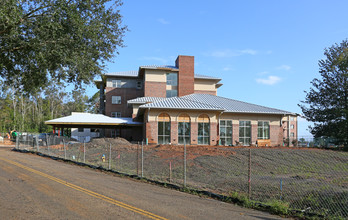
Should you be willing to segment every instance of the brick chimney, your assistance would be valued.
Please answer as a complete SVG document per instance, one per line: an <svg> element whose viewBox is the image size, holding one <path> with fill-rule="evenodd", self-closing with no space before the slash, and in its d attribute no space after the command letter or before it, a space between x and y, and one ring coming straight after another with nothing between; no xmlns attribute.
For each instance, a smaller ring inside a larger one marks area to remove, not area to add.
<svg viewBox="0 0 348 220"><path fill-rule="evenodd" d="M176 67L179 68L178 77L178 97L192 94L194 93L194 56L187 56L179 55L176 60Z"/></svg>

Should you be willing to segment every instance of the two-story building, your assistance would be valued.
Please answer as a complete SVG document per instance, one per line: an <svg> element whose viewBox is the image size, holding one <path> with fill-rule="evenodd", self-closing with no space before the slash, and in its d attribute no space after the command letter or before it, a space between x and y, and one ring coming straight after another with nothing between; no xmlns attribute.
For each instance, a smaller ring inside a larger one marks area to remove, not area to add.
<svg viewBox="0 0 348 220"><path fill-rule="evenodd" d="M264 140L273 146L283 144L286 138L297 139L297 115L287 111L261 106L223 97L217 96L217 90L222 85L219 78L204 75L196 74L194 70L194 56L178 56L174 66L165 65L161 66L140 66L138 70L134 71L108 73L103 76L101 81L97 81L96 84L100 90L100 113L112 117L131 118L135 121L142 122L143 126L124 126L106 130L105 136L121 136L129 140L145 140L150 144L179 144L202 145L234 145L238 144L245 145L260 143Z"/></svg>

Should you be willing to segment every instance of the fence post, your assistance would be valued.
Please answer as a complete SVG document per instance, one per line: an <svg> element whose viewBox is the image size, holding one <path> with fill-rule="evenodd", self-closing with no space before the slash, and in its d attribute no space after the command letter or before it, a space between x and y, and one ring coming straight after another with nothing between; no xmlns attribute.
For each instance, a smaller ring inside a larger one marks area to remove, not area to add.
<svg viewBox="0 0 348 220"><path fill-rule="evenodd" d="M251 149L249 149L249 156L248 171L248 199L252 198L251 197Z"/></svg>
<svg viewBox="0 0 348 220"><path fill-rule="evenodd" d="M280 180L280 200L282 200L282 182L283 182L281 177Z"/></svg>
<svg viewBox="0 0 348 220"><path fill-rule="evenodd" d="M84 153L83 161L85 164L85 155L86 151L85 146L85 140L84 142L84 151L83 149Z"/></svg>
<svg viewBox="0 0 348 220"><path fill-rule="evenodd" d="M139 178L139 151L138 153L139 149L139 142L138 140L137 147L137 157L136 161L137 171L137 175Z"/></svg>
<svg viewBox="0 0 348 220"><path fill-rule="evenodd" d="M143 147L143 142L142 140L141 153L141 177L143 177L143 164L144 160Z"/></svg>
<svg viewBox="0 0 348 220"><path fill-rule="evenodd" d="M185 142L184 145L184 187L186 187L186 142L184 141Z"/></svg>
<svg viewBox="0 0 348 220"><path fill-rule="evenodd" d="M172 174L172 170L171 161L169 161L169 181L171 184Z"/></svg>
<svg viewBox="0 0 348 220"><path fill-rule="evenodd" d="M108 167L110 171L111 168L111 142L109 145L109 166Z"/></svg>
<svg viewBox="0 0 348 220"><path fill-rule="evenodd" d="M64 151L64 158L66 161L66 147L65 140L63 138Z"/></svg>
<svg viewBox="0 0 348 220"><path fill-rule="evenodd" d="M16 148L19 149L20 149L19 144L19 138L17 134L16 139Z"/></svg>

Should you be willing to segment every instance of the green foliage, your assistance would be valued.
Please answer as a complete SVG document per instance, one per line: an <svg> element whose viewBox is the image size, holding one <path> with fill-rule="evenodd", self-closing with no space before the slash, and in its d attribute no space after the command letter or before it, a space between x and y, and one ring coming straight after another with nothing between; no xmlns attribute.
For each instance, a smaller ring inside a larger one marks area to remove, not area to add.
<svg viewBox="0 0 348 220"><path fill-rule="evenodd" d="M280 215L288 215L289 213L289 204L279 200L273 200L271 201L266 203L266 205L269 205L269 211L272 213Z"/></svg>
<svg viewBox="0 0 348 220"><path fill-rule="evenodd" d="M326 59L320 60L319 63L321 77L320 79L316 78L311 82L312 86L308 92L306 92L306 97L300 106L307 120L314 122L314 127L311 127L311 133L316 137L332 137L336 139L336 144L343 144L347 146L348 140L347 134L348 126L348 47L348 40L344 40L340 44L336 44L329 48L325 49L324 55L326 56Z"/></svg>
<svg viewBox="0 0 348 220"><path fill-rule="evenodd" d="M59 81L72 82L79 86L83 83L88 83L103 70L105 62L110 62L117 52L119 47L123 47L123 37L127 29L122 23L122 18L118 9L122 4L121 0L25 0L21 1L15 0L2 0L0 4L0 76L8 85L12 85L25 92L31 92L47 83L51 77Z"/></svg>
<svg viewBox="0 0 348 220"><path fill-rule="evenodd" d="M52 128L43 123L46 121L52 119L69 115L73 112L86 112L92 104L90 102L91 99L86 95L84 89L79 89L75 90L70 93L65 92L65 86L61 83L54 81L50 81L47 87L41 91L36 92L29 95L24 95L13 87L6 86L0 81L2 88L0 91L0 132L7 132L14 129L21 131L41 133L50 132Z"/></svg>

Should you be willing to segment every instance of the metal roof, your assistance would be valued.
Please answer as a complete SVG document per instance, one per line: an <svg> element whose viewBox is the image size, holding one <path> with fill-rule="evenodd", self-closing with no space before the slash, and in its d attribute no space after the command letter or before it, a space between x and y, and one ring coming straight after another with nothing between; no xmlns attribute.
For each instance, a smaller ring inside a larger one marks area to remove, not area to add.
<svg viewBox="0 0 348 220"><path fill-rule="evenodd" d="M89 113L73 112L72 115L45 121L45 124L56 125L75 125L73 124L80 125L132 125L141 124L143 123L133 121L132 118L115 118L103 115L104 114L93 114Z"/></svg>
<svg viewBox="0 0 348 220"><path fill-rule="evenodd" d="M165 98L164 100L147 104L143 105L142 105L138 108L156 108L175 109L183 109L202 110L216 110L221 111L225 109L205 103L199 102L193 100L185 99L181 97L173 97L171 98Z"/></svg>
<svg viewBox="0 0 348 220"><path fill-rule="evenodd" d="M157 102L155 97L142 97L145 98L149 98L154 102L148 104L142 105L138 108L151 108L174 109L183 109L206 110L212 110L223 111L226 113L248 113L271 114L295 114L290 112L273 108L263 106L240 101L236 100L213 95L205 94L193 94L185 96L180 97L164 98L160 98Z"/></svg>
<svg viewBox="0 0 348 220"><path fill-rule="evenodd" d="M155 69L168 68L176 70L178 70L180 69L175 66L169 65L143 65L145 66L140 66L140 68L149 69Z"/></svg>
<svg viewBox="0 0 348 220"><path fill-rule="evenodd" d="M206 94L193 94L185 96L181 97L181 98L198 102L206 103L215 106L222 108L227 112L240 113L253 113L274 114L293 114L293 113L286 111L277 109L249 103L223 97Z"/></svg>
<svg viewBox="0 0 348 220"><path fill-rule="evenodd" d="M194 77L196 79L208 79L221 80L221 78L220 78L209 76L199 74L195 74Z"/></svg>
<svg viewBox="0 0 348 220"><path fill-rule="evenodd" d="M132 71L128 71L118 72L107 73L103 75L110 76L116 76L131 77L138 77L138 71L136 70Z"/></svg>
<svg viewBox="0 0 348 220"><path fill-rule="evenodd" d="M104 75L109 76L128 77L138 77L139 72L137 70L133 70L133 71L113 72L109 73L105 73ZM150 65L146 66L140 66L140 68L151 69L155 69L168 68L176 70L180 70L177 67L168 65ZM221 80L220 78L204 75L198 74L194 74L194 78L197 79L206 79Z"/></svg>
<svg viewBox="0 0 348 220"><path fill-rule="evenodd" d="M141 104L156 102L161 101L167 98L159 97L138 97L138 98L127 101L128 104Z"/></svg>

